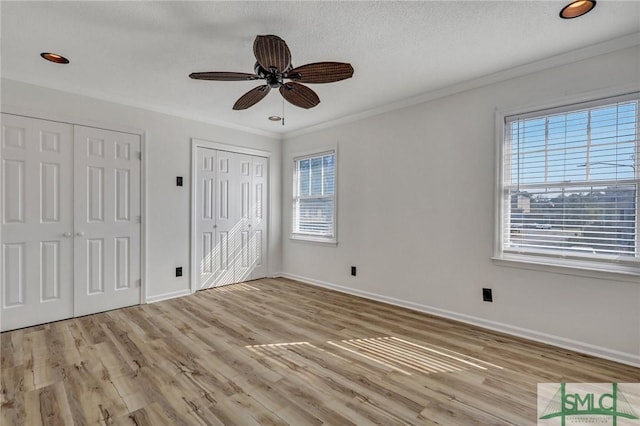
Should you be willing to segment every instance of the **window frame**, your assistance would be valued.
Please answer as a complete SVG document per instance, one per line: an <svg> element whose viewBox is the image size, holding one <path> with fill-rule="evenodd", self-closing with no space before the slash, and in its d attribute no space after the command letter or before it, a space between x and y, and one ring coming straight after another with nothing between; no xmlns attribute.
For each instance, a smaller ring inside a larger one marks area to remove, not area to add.
<svg viewBox="0 0 640 426"><path fill-rule="evenodd" d="M292 171L292 187L290 233L290 239L296 241L312 243L324 245L336 246L338 241L337 236L338 189L338 151L337 146L326 147L303 152L294 153L291 157ZM333 232L331 236L322 236L305 233L295 232L295 224L297 212L296 209L296 202L299 197L298 192L299 181L297 175L298 165L300 161L319 157L323 157L327 155L333 155L334 159L333 196L324 196L328 198L333 197L332 222Z"/></svg>
<svg viewBox="0 0 640 426"><path fill-rule="evenodd" d="M495 162L496 177L495 181L494 248L493 262L497 265L573 275L593 277L625 281L634 280L640 275L640 170L636 170L636 255L634 259L622 261L614 260L599 260L569 253L562 254L532 250L505 250L504 245L505 206L506 200L505 191L509 191L509 186L505 179L505 154L507 147L509 126L507 124L507 119L514 116L525 118L544 116L593 107L626 100L639 100L640 94L636 86L614 91L604 91L551 102L506 110L496 109L495 116ZM640 166L640 143L636 143L636 164ZM640 107L636 113L640 116ZM640 128L636 130L640 133Z"/></svg>

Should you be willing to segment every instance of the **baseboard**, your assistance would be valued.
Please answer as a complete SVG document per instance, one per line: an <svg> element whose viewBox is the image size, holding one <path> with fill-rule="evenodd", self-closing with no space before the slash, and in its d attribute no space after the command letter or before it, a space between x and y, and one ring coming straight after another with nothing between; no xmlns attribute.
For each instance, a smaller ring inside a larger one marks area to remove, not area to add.
<svg viewBox="0 0 640 426"><path fill-rule="evenodd" d="M640 368L640 356L629 353L621 352L562 337L515 326L426 305L411 302L365 291L342 286L302 276L280 272L279 277L287 278L309 284L333 290L414 310L454 320L492 330L535 341L614 361Z"/></svg>
<svg viewBox="0 0 640 426"><path fill-rule="evenodd" d="M153 296L147 296L146 303L153 303L161 301L180 297L187 296L191 294L191 289L183 289L185 290L180 290Z"/></svg>

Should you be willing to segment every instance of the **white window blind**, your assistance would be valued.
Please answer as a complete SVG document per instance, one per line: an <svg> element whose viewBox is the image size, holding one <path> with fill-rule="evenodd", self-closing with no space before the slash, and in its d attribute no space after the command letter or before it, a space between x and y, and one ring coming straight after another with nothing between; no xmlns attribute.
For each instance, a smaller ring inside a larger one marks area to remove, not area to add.
<svg viewBox="0 0 640 426"><path fill-rule="evenodd" d="M335 152L332 151L309 156L294 158L293 218L292 231L293 238L330 241L335 240Z"/></svg>
<svg viewBox="0 0 640 426"><path fill-rule="evenodd" d="M503 151L503 165L501 238L503 251L535 256L549 256L615 264L626 263L638 266L638 186L639 182L638 103L639 95L635 94L516 116L506 117Z"/></svg>

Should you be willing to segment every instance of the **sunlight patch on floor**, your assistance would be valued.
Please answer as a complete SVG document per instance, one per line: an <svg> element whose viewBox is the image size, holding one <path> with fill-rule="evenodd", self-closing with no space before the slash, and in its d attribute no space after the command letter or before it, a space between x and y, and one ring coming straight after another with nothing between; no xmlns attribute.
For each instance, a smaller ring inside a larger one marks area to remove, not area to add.
<svg viewBox="0 0 640 426"><path fill-rule="evenodd" d="M294 353L291 349L311 349L320 350L318 347L308 342L291 342L289 343L276 343L272 344L250 345L245 347L255 354L260 357L265 357L283 367L290 369L297 370L304 367L296 357Z"/></svg>
<svg viewBox="0 0 640 426"><path fill-rule="evenodd" d="M335 354L324 350L308 342L296 342L252 345L245 347L258 355L273 358L290 358L287 353L292 349L296 348L318 350L331 355L336 355L342 351L345 351L381 365L389 369L407 375L417 372L425 374L448 372L459 372L472 369L483 370L501 367L461 353L437 346L414 343L403 339L391 336L373 338L353 339L326 342L329 346L337 349Z"/></svg>
<svg viewBox="0 0 640 426"><path fill-rule="evenodd" d="M409 369L427 374L445 372L458 372L473 369L485 370L489 367L500 367L457 352L438 347L431 347L415 343L396 337L382 337L378 338L345 340L341 342L356 352L385 364L395 366L404 370Z"/></svg>

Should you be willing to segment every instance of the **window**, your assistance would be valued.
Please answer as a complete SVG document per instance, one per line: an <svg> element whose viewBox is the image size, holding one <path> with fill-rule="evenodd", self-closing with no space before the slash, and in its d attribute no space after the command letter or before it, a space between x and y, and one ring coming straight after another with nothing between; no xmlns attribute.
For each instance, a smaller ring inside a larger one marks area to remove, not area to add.
<svg viewBox="0 0 640 426"><path fill-rule="evenodd" d="M335 242L335 209L336 205L335 194L335 150L311 155L294 158L293 218L292 229L292 238L316 241Z"/></svg>
<svg viewBox="0 0 640 426"><path fill-rule="evenodd" d="M531 113L505 117L505 127L502 150L499 250L498 257L507 259L511 256L519 260L557 264L569 266L594 268L639 274L640 270L638 243L638 186L640 182L638 130L639 126L638 112L639 94L635 94Z"/></svg>

